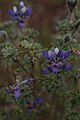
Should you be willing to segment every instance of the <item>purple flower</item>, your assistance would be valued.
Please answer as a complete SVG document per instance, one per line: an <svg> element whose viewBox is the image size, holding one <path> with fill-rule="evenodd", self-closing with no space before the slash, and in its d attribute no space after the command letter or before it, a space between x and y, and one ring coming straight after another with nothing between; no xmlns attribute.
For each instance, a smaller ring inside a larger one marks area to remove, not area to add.
<svg viewBox="0 0 80 120"><path fill-rule="evenodd" d="M34 107L31 105L32 106L28 106L28 112L31 113Z"/></svg>
<svg viewBox="0 0 80 120"><path fill-rule="evenodd" d="M24 81L21 82L21 85L28 85L35 79L29 78L25 78Z"/></svg>
<svg viewBox="0 0 80 120"><path fill-rule="evenodd" d="M5 94L10 94L11 92L12 91L8 88L6 88L5 92L7 93Z"/></svg>
<svg viewBox="0 0 80 120"><path fill-rule="evenodd" d="M34 105L38 105L42 104L43 100L43 97L41 96L37 98L34 100L33 106Z"/></svg>
<svg viewBox="0 0 80 120"><path fill-rule="evenodd" d="M58 62L60 60L64 60L70 55L70 51L68 50L69 51L60 50L57 48L56 47L54 51L49 50L48 52L44 51L42 53L44 57L48 60L55 62Z"/></svg>
<svg viewBox="0 0 80 120"><path fill-rule="evenodd" d="M32 12L32 8L29 8L25 6L23 1L20 1L19 8L20 8L19 12L18 9L15 5L12 10L11 8L9 11L9 13L13 20L15 20L19 22L21 28L24 28L25 24L24 23L25 18L29 18L31 16Z"/></svg>
<svg viewBox="0 0 80 120"><path fill-rule="evenodd" d="M61 69L67 71L72 69L72 65L70 65L66 63L66 59L69 57L70 53L70 51L69 50L65 51L64 50L60 50L57 48L56 47L54 51L49 50L48 52L46 51L44 51L42 52L43 56L47 59L45 60L51 61L51 64L46 66L48 67L42 70L43 75L44 74L49 74L53 72L53 73L57 75L59 73L59 69Z"/></svg>
<svg viewBox="0 0 80 120"><path fill-rule="evenodd" d="M20 86L18 85L16 85L13 90L14 90L14 96L16 99L20 98Z"/></svg>
<svg viewBox="0 0 80 120"><path fill-rule="evenodd" d="M39 97L34 99L34 101L32 105L28 106L28 112L31 113L35 106L36 108L37 105L41 105L43 101L43 97L41 96Z"/></svg>
<svg viewBox="0 0 80 120"><path fill-rule="evenodd" d="M48 74L53 72L54 74L58 74L60 66L59 64L54 63L51 65L47 65L47 68L46 68L42 70L43 74Z"/></svg>
<svg viewBox="0 0 80 120"><path fill-rule="evenodd" d="M10 89L11 88L6 88L5 93L6 91L6 95L7 94L13 93L13 95L16 99L20 98L20 86L19 85L15 85L15 86Z"/></svg>
<svg viewBox="0 0 80 120"><path fill-rule="evenodd" d="M70 51L69 50L65 51L63 50L59 50L58 56L56 56L62 60L64 60L69 57L70 53Z"/></svg>
<svg viewBox="0 0 80 120"><path fill-rule="evenodd" d="M44 51L42 53L44 57L48 60L49 60L53 61L55 56L55 53L53 51L49 50L48 52Z"/></svg>
<svg viewBox="0 0 80 120"><path fill-rule="evenodd" d="M71 70L73 66L69 64L66 63L62 65L61 68L62 69L66 71Z"/></svg>
<svg viewBox="0 0 80 120"><path fill-rule="evenodd" d="M19 99L21 95L21 85L24 85L25 88L25 85L29 85L34 79L30 78L25 78L24 81L21 82L21 83L14 85L10 88L6 88L5 92L7 93L5 94L9 94L12 93L15 98L15 99Z"/></svg>

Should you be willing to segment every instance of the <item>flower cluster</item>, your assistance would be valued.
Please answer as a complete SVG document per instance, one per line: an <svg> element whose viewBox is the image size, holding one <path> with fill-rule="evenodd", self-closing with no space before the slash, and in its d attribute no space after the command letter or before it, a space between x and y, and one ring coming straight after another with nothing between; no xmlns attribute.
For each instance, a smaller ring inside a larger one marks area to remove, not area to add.
<svg viewBox="0 0 80 120"><path fill-rule="evenodd" d="M32 8L29 8L25 6L23 1L20 1L19 7L19 11L18 12L18 7L14 6L13 5L13 9L11 9L10 8L9 13L13 20L15 20L19 22L21 28L23 28L25 26L24 22L25 18L27 18L31 16L32 12Z"/></svg>
<svg viewBox="0 0 80 120"><path fill-rule="evenodd" d="M8 94L13 93L13 97L14 95L15 99L19 99L21 94L21 86L24 85L22 86L29 85L33 80L34 79L25 78L23 82L22 80L22 82L12 86L8 88L6 88L5 92L6 90L6 94Z"/></svg>
<svg viewBox="0 0 80 120"><path fill-rule="evenodd" d="M42 104L43 100L43 97L41 96L39 97L34 99L34 101L32 105L28 106L28 112L30 112L31 113L33 109L37 106Z"/></svg>
<svg viewBox="0 0 80 120"><path fill-rule="evenodd" d="M41 71L45 74L48 74L53 72L53 73L57 75L59 73L59 69L61 69L67 71L72 69L72 65L68 64L66 61L66 60L70 54L70 51L69 50L65 51L64 50L60 50L57 48L56 47L54 51L49 50L47 53L47 51L43 51L42 53L43 55L46 59L47 60L51 62L51 64L48 64L46 69L44 69Z"/></svg>

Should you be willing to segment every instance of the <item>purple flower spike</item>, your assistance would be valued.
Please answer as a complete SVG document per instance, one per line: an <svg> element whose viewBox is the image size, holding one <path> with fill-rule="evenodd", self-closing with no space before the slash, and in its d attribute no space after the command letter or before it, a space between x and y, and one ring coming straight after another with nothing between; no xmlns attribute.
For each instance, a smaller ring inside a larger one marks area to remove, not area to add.
<svg viewBox="0 0 80 120"><path fill-rule="evenodd" d="M9 13L13 20L18 21L20 25L21 28L24 28L25 24L24 22L25 18L29 18L31 16L32 12L32 8L29 8L25 6L23 1L20 1L19 8L20 6L20 10L17 10L19 9L15 6L14 5L13 9L9 10Z"/></svg>
<svg viewBox="0 0 80 120"><path fill-rule="evenodd" d="M64 50L60 50L57 48L56 47L54 51L49 50L47 53L47 51L43 51L42 54L45 58L47 60L51 62L52 64L46 66L48 67L44 69L43 68L42 73L47 75L48 74L52 73L52 72L57 75L59 73L59 69L62 69L67 71L72 69L72 65L66 64L68 63L64 64L64 60L65 62L66 60L69 56L70 55L70 51L69 50L65 51Z"/></svg>
<svg viewBox="0 0 80 120"><path fill-rule="evenodd" d="M14 96L16 99L20 98L20 86L18 85L14 87Z"/></svg>

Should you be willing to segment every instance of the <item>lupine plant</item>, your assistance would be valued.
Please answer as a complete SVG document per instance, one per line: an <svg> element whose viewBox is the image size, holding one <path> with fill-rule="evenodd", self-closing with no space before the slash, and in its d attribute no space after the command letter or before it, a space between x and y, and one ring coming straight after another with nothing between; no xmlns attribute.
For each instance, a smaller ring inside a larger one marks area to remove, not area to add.
<svg viewBox="0 0 80 120"><path fill-rule="evenodd" d="M32 8L30 7L26 7L25 3L24 2L26 1L19 1L19 5L18 7L14 5L12 9L8 11L13 21L9 21L1 24L0 27L0 66L2 66L8 68L12 68L12 71L14 75L14 83L12 84L8 84L7 82L6 86L1 89L0 88L0 93L1 99L5 99L6 106L0 108L0 120L80 120L80 65L80 39L79 29L80 23L80 12L77 8L78 2L78 0L66 0L66 4L68 9L68 14L64 21L60 21L57 25L56 36L52 35L50 39L51 43L50 42L50 47L44 48L44 46L40 41L40 35L39 31L38 31L33 28L26 27L25 23L27 20L32 14ZM16 22L19 22L18 27L16 23Z"/></svg>
<svg viewBox="0 0 80 120"><path fill-rule="evenodd" d="M18 7L14 6L13 5L13 9L9 10L9 13L13 20L18 21L20 25L21 28L25 27L24 26L24 22L25 18L29 18L31 16L32 12L32 8L29 8L25 6L23 1L21 1L19 5L19 9L18 11Z"/></svg>

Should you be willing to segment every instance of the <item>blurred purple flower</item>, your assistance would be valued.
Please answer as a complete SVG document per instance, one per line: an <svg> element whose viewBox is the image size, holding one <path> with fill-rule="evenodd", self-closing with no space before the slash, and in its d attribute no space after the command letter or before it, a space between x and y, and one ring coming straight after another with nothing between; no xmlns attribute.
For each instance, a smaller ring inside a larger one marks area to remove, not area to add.
<svg viewBox="0 0 80 120"><path fill-rule="evenodd" d="M15 87L10 88L6 88L6 91L5 89L6 94L14 93L13 94L13 95L16 99L20 98L20 86L18 85L13 86Z"/></svg>
<svg viewBox="0 0 80 120"><path fill-rule="evenodd" d="M33 105L29 106L28 107L28 112L31 113L34 107L33 106Z"/></svg>
<svg viewBox="0 0 80 120"><path fill-rule="evenodd" d="M35 79L29 78L25 78L24 81L22 81L20 85L28 85Z"/></svg>
<svg viewBox="0 0 80 120"><path fill-rule="evenodd" d="M20 86L18 85L17 84L14 88L14 96L16 99L20 98Z"/></svg>
<svg viewBox="0 0 80 120"><path fill-rule="evenodd" d="M66 63L62 65L61 68L62 69L67 71L72 69L73 66L69 64Z"/></svg>
<svg viewBox="0 0 80 120"><path fill-rule="evenodd" d="M24 22L25 18L29 18L31 16L32 12L32 8L29 8L25 6L23 1L20 1L19 7L20 9L18 12L18 8L15 6L14 5L12 10L11 8L9 11L9 13L13 20L19 21L20 27L23 28L24 28L25 24Z"/></svg>
<svg viewBox="0 0 80 120"><path fill-rule="evenodd" d="M58 62L60 60L64 60L70 55L70 51L69 50L65 51L64 50L60 50L57 48L56 47L54 51L49 50L48 52L44 51L42 53L44 57L48 60L55 62Z"/></svg>
<svg viewBox="0 0 80 120"><path fill-rule="evenodd" d="M42 73L45 74L49 74L53 72L53 73L57 75L59 71L59 69L63 69L63 70L67 71L72 69L72 65L66 63L66 59L69 57L70 53L70 51L69 50L65 51L64 50L60 50L57 48L56 47L54 51L49 50L48 52L46 51L44 51L42 52L43 56L47 59L45 60L51 61L51 64L46 66L48 67L47 68L42 70Z"/></svg>
<svg viewBox="0 0 80 120"><path fill-rule="evenodd" d="M37 105L41 105L43 101L43 97L41 96L39 97L34 99L34 101L32 105L28 106L28 112L31 113L35 106L36 108Z"/></svg>
<svg viewBox="0 0 80 120"><path fill-rule="evenodd" d="M23 81L17 85L13 85L11 88L6 88L5 93L6 91L6 95L7 94L13 93L13 96L17 99L21 98L20 97L21 92L20 88L21 90L21 85L25 85L23 86L28 85L35 79L29 78L25 78L24 81Z"/></svg>
<svg viewBox="0 0 80 120"><path fill-rule="evenodd" d="M11 92L12 91L8 88L5 89L6 94L10 94Z"/></svg>
<svg viewBox="0 0 80 120"><path fill-rule="evenodd" d="M42 96L39 97L34 100L33 106L34 105L38 105L42 104L43 98Z"/></svg>

